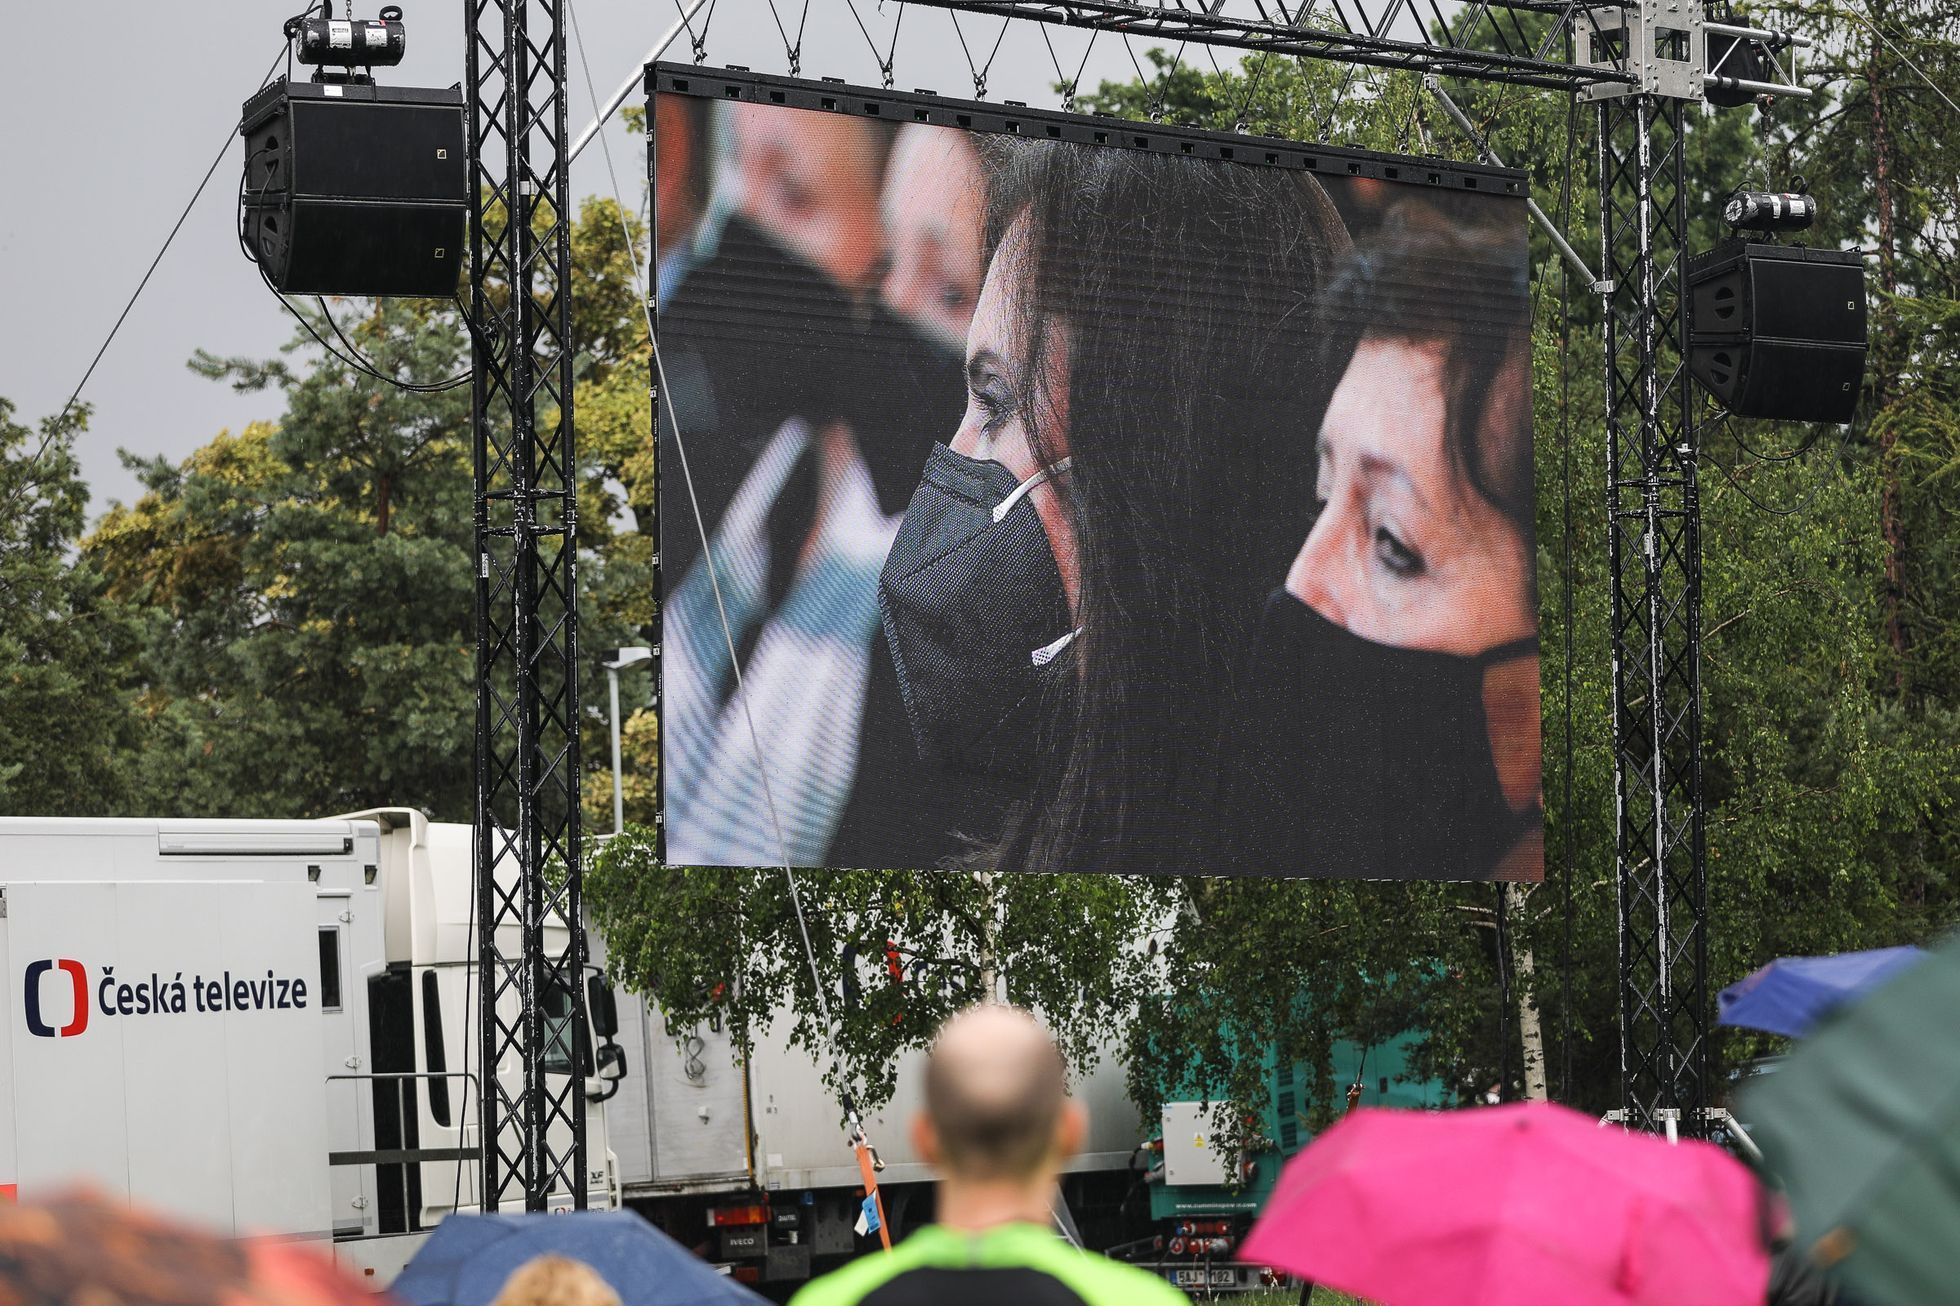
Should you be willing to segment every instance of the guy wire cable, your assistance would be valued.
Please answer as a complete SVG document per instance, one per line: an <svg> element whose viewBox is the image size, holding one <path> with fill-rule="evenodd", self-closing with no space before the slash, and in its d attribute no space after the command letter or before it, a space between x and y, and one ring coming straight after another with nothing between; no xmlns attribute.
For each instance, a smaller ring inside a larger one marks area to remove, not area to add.
<svg viewBox="0 0 1960 1306"><path fill-rule="evenodd" d="M808 931L799 883L790 863L771 784L727 613L714 552L689 465L683 436L673 404L654 328L650 298L637 248L627 221L608 142L601 132L600 142L620 219L621 230L641 307L661 399L665 402L693 516L702 543L703 557L734 676L736 698L740 701L779 857L779 865L786 879L806 961L810 969L816 1001L846 1112L854 1128L859 1125L857 1111L842 1083L843 1060L836 1044L835 1027L826 991ZM567 0L566 9L585 79L596 109L596 94L573 5Z"/></svg>
<svg viewBox="0 0 1960 1306"><path fill-rule="evenodd" d="M59 431L100 362L140 297L229 150L239 124L233 123L228 129L222 146L146 271L55 420L48 424L40 443L27 465L31 467L43 456L54 435ZM291 43L287 39L262 78L261 87L268 84L281 63L290 55ZM310 4L300 17L309 15L316 5Z"/></svg>
<svg viewBox="0 0 1960 1306"><path fill-rule="evenodd" d="M1853 8L1847 6L1845 12L1868 28L1895 55L1908 65L1932 91L1956 114L1960 114L1960 106L1936 84L1920 65L1896 46L1874 22L1860 14Z"/></svg>

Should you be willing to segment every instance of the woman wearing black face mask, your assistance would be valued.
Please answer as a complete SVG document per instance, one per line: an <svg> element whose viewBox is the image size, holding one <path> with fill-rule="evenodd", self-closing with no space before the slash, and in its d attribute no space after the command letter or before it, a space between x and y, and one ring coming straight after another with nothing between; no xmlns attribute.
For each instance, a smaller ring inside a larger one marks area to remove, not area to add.
<svg viewBox="0 0 1960 1306"><path fill-rule="evenodd" d="M1529 373L1521 232L1502 237L1405 207L1355 253L1329 289L1327 309L1359 334L1315 441L1317 519L1266 611L1253 671L1244 822L1280 839L1304 871L1369 877L1536 878L1542 874L1542 819Z"/></svg>
<svg viewBox="0 0 1960 1306"><path fill-rule="evenodd" d="M1315 305L1349 240L1320 184L1304 173L1132 151L996 138L982 142L989 173L988 270L966 345L969 403L957 433L933 453L880 581L880 604L921 757L956 785L965 776L1008 777L1024 788L1000 839L980 855L989 866L1040 871L1224 871L1219 825L1240 674L1263 594L1286 569L1311 521L1313 467L1297 456L1298 430L1316 425L1332 388Z"/></svg>

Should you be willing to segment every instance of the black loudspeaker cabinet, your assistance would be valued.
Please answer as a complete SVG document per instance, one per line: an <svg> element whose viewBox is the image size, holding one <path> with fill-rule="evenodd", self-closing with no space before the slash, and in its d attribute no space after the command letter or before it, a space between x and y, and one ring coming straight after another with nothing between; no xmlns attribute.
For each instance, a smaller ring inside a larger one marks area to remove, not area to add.
<svg viewBox="0 0 1960 1306"><path fill-rule="evenodd" d="M247 150L240 216L243 238L275 287L284 292L370 296L450 297L457 289L470 210L470 181L461 90L281 81L267 87L245 104L240 129Z"/></svg>
<svg viewBox="0 0 1960 1306"><path fill-rule="evenodd" d="M1867 314L1862 257L1857 253L1746 242L1737 237L1688 260L1689 367L1693 376L1733 414L1750 417L1843 423L1851 420L1860 389L1867 349Z"/></svg>

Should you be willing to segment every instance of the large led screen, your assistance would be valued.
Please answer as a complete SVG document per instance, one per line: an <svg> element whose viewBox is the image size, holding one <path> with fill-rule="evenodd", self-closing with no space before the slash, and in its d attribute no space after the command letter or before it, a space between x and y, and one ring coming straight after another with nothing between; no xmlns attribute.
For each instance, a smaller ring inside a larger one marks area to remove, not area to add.
<svg viewBox="0 0 1960 1306"><path fill-rule="evenodd" d="M1467 879L1542 877L1542 797L1524 193L1516 173L662 65L653 106L662 620L661 778L668 863Z"/></svg>

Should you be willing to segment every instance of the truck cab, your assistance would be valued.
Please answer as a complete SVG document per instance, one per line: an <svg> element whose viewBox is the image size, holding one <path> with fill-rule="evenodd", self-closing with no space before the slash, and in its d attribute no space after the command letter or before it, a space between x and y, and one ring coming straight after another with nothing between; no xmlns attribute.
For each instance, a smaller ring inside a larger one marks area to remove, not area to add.
<svg viewBox="0 0 1960 1306"><path fill-rule="evenodd" d="M0 1071L0 1195L35 1195L80 1182L224 1231L266 1233L331 1244L336 1258L384 1284L416 1251L426 1230L450 1210L478 1207L479 1082L470 827L436 827L409 809L381 809L323 821L0 818ZM584 1080L588 1148L587 1205L617 1206L619 1193L600 1104L615 1086L594 1069L623 1069L621 1058L598 1055L607 1035L563 1028L563 1070ZM572 1004L561 996L557 1019L567 1027ZM515 1083L517 1066L493 1068Z"/></svg>
<svg viewBox="0 0 1960 1306"><path fill-rule="evenodd" d="M368 981L379 1072L411 1077L395 1080L391 1104L380 1109L381 1136L401 1140L395 1145L435 1153L463 1148L473 1159L461 1161L427 1160L414 1167L383 1168L396 1187L382 1203L379 1233L427 1228L450 1209L475 1209L479 1203L476 1163L479 1059L472 826L431 822L414 808L376 808L348 814L349 818L378 828L386 959L382 972ZM571 994L548 991L543 998L547 1024L554 1028L550 1070L584 1078L587 1107L587 1205L593 1209L619 1206L617 1163L608 1146L603 1103L616 1089L616 1079L600 1073L624 1070L624 1059L607 1053L612 1044L611 997L602 982L588 983L589 1007L600 1027L570 1031ZM567 942L564 923L553 918L546 927L547 942L555 950ZM496 1069L515 1093L520 1071L513 1063ZM552 1209L571 1209L571 1194L554 1194ZM597 967L586 966L588 981L599 978ZM514 933L504 946L517 947Z"/></svg>

